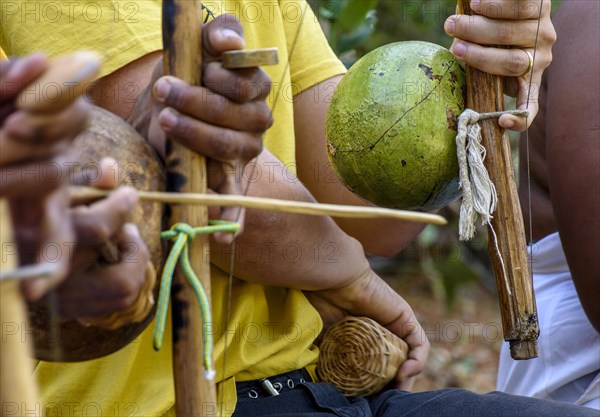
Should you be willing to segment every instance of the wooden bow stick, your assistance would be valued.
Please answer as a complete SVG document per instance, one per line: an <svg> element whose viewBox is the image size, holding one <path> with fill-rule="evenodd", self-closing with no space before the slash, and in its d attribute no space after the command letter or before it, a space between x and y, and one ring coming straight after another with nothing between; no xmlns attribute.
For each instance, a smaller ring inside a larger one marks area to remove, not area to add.
<svg viewBox="0 0 600 417"><path fill-rule="evenodd" d="M507 135L495 119L481 122L482 143L486 149L485 165L490 177L496 188L498 196L497 209L490 224L497 237L495 242L493 231L488 229L488 249L497 284L503 327L504 339L510 343L511 356L515 359L528 359L537 357L537 338L539 334L536 305L528 259L522 214L514 178L510 144ZM481 113L504 110L503 85L501 77L485 73L467 66L466 70L467 86L467 107ZM468 0L458 0L459 13L472 15Z"/></svg>
<svg viewBox="0 0 600 417"><path fill-rule="evenodd" d="M216 415L217 408L215 382L208 379L202 370L203 356L203 335L201 310L194 292L188 283L182 270L178 267L173 281L172 300L173 364L175 384L176 412L178 416ZM202 85L202 4L198 0L163 0L163 23L164 73L172 75L194 86ZM207 193L206 159L173 141L168 140L166 164L169 190L184 193ZM189 245L191 266L198 276L210 302L210 262L208 235L198 235ZM277 51L273 49L252 51L237 51L223 54L223 65L227 68L243 68L276 63ZM207 205L175 204L171 206L170 224L183 222L195 227L208 225Z"/></svg>
<svg viewBox="0 0 600 417"><path fill-rule="evenodd" d="M203 359L203 334L201 310L192 288L188 283L180 266L178 266L173 280L172 299L173 368L174 373L176 412L177 416L203 416L216 414L216 396L215 381L206 379L202 369ZM181 0L163 0L162 22L164 57L164 73L172 75L196 86L201 85L202 73L202 6L199 1ZM167 146L167 155L166 162L169 191L203 193L207 192L207 175L205 158L191 151L174 141L169 139ZM210 264L207 235L200 235L189 243L190 261L210 300ZM192 205L173 205L171 209L170 224L184 222L196 227L208 225L207 207Z"/></svg>
<svg viewBox="0 0 600 417"><path fill-rule="evenodd" d="M138 199L174 205L178 204L229 207L239 207L297 214L352 218L387 218L441 225L447 225L446 219L439 215L412 211L391 209L378 207L359 206L332 204L327 204L247 196L212 194L162 192L137 190ZM69 186L69 197L74 201L95 199L107 197L112 191L82 186Z"/></svg>

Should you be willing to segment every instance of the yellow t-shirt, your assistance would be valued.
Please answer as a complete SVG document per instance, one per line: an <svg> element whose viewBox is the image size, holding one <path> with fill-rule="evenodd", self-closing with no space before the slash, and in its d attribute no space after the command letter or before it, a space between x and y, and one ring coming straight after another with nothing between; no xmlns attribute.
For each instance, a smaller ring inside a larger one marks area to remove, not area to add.
<svg viewBox="0 0 600 417"><path fill-rule="evenodd" d="M235 406L235 381L251 380L313 365L319 353L312 343L322 326L320 317L300 291L258 285L234 279L227 342L223 334L227 291L227 275L218 268L212 267L212 293L217 380L223 393L225 415L231 414ZM162 49L160 22L161 0L151 0L121 2L102 0L73 2L69 1L19 1L12 2L2 9L0 45L9 55L22 55L36 51L44 51L52 56L80 49L94 49L104 55L103 76L148 53ZM173 414L174 395L171 359L171 328L166 329L163 348L159 353L152 350L152 324L140 337L123 349L107 357L87 362L70 364L41 362L36 368L36 375L41 386L44 415L159 416ZM232 13L243 22L247 48L278 47L280 65L264 68L273 80L273 91L267 102L272 106L278 94L274 115L275 123L265 136L265 145L294 173L294 145L293 96L322 81L344 72L345 68L331 51L314 15L304 0L228 0L202 2L215 14ZM223 375L223 354L225 343L227 347L226 369ZM262 260L268 260L269 248L264 248Z"/></svg>

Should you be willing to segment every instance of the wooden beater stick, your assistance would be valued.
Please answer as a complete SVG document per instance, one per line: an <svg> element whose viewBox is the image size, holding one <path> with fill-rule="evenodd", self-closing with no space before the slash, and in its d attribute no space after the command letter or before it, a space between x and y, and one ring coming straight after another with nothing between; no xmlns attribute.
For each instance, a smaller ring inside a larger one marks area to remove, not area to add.
<svg viewBox="0 0 600 417"><path fill-rule="evenodd" d="M28 341L23 339L24 329L28 327L28 318L25 304L20 288L20 278L40 276L54 272L45 266L39 267L33 266L18 268L18 257L13 239L13 233L9 210L6 201L0 199L0 320L1 331L0 352L0 407L2 415L6 414L22 416L41 413L38 389L33 376L32 348ZM36 115L29 122L46 123L45 114L56 112L64 108L77 99L95 78L100 68L100 58L92 52L78 52L73 54L54 59L44 73L16 97L15 104L17 108ZM60 90L54 101L38 93L51 83ZM10 327L17 330L16 334L7 334Z"/></svg>
<svg viewBox="0 0 600 417"><path fill-rule="evenodd" d="M36 408L40 406L38 390L33 375L31 347L27 340L23 340L24 330L28 322L25 304L20 289L20 281L16 280L2 279L0 283L0 324L1 328L0 355L0 406L3 413L18 416L23 416L29 413L42 412ZM14 270L18 266L16 250L13 241L12 226L10 220L10 214L6 201L0 199L0 271ZM15 334L8 333L11 328L17 329Z"/></svg>
<svg viewBox="0 0 600 417"><path fill-rule="evenodd" d="M497 209L491 222L492 230L488 229L488 249L497 284L503 327L504 339L510 343L511 358L520 360L537 357L537 338L539 334L537 311L527 253L522 214L514 178L510 144L505 131L498 126L497 119L481 121L482 142L486 149L485 165L496 188L498 196ZM467 66L466 70L467 86L467 107L481 113L504 110L503 85L501 77L485 73ZM472 14L468 0L458 0L459 13Z"/></svg>

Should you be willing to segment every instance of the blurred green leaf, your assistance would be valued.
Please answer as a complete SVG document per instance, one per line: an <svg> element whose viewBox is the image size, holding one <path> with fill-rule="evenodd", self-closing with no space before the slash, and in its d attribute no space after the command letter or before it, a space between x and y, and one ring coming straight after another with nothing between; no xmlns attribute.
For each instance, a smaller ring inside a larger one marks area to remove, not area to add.
<svg viewBox="0 0 600 417"><path fill-rule="evenodd" d="M366 40L373 34L377 20L376 13L371 13L367 15L367 19L354 30L348 34L342 33L339 38L336 49L340 54L354 49Z"/></svg>
<svg viewBox="0 0 600 417"><path fill-rule="evenodd" d="M356 0L347 2L341 10L336 22L339 25L341 32L351 32L363 25L369 11L375 8L378 0ZM372 33L372 31L368 34Z"/></svg>
<svg viewBox="0 0 600 417"><path fill-rule="evenodd" d="M328 12L328 16L324 15L319 16L326 19L335 19L341 14L342 10L346 7L350 0L319 0L319 7L324 9Z"/></svg>
<svg viewBox="0 0 600 417"><path fill-rule="evenodd" d="M377 22L376 8L378 0L309 0L313 10L317 13L324 31L331 47L348 68L359 58L356 53L356 48L367 41L373 34L375 30Z"/></svg>
<svg viewBox="0 0 600 417"><path fill-rule="evenodd" d="M437 227L432 225L428 225L419 235L417 238L418 245L429 246L435 243L439 239L440 229Z"/></svg>
<svg viewBox="0 0 600 417"><path fill-rule="evenodd" d="M444 259L444 260L432 262L432 265L439 273L442 277L441 281L444 288L446 297L445 297L447 306L450 307L456 298L459 289L463 286L470 283L477 283L479 280L479 275L472 269L468 263L461 260L453 259Z"/></svg>
<svg viewBox="0 0 600 417"><path fill-rule="evenodd" d="M328 20L333 20L335 16L334 11L333 11L326 7L322 6L320 6L318 10L318 16L323 19Z"/></svg>

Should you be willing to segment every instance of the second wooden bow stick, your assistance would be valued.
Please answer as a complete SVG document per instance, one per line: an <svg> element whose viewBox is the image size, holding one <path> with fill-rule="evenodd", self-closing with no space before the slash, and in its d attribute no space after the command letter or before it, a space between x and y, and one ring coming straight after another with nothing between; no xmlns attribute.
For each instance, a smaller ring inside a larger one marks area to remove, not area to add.
<svg viewBox="0 0 600 417"><path fill-rule="evenodd" d="M215 382L201 369L207 344L204 339L201 310L195 292L188 283L182 268L177 268L172 290L173 364L175 382L176 412L178 416L216 415L217 410ZM172 75L194 86L201 86L202 79L202 3L195 0L163 0L163 21L164 73ZM169 191L206 194L207 189L206 159L171 140L167 144L166 165ZM210 303L210 261L208 235L199 235L189 243L190 262ZM271 49L249 51L234 51L223 54L223 66L227 68L245 68L277 63L277 50ZM208 225L208 206L186 204L171 205L170 224L186 223L195 228Z"/></svg>
<svg viewBox="0 0 600 417"><path fill-rule="evenodd" d="M504 339L510 343L511 356L515 359L526 359L537 357L537 340L539 333L539 328L531 275L527 253L523 219L514 177L510 145L507 135L494 119L481 122L482 143L486 149L485 165L490 177L496 188L498 196L497 209L489 226L488 249L497 283L504 335ZM466 70L467 82L467 107L481 113L504 111L503 85L501 77L488 74L467 66ZM468 0L459 0L459 13L472 15Z"/></svg>
<svg viewBox="0 0 600 417"><path fill-rule="evenodd" d="M176 415L181 416L200 416L216 414L216 393L214 380L207 380L202 369L203 359L203 338L201 310L192 288L188 285L183 270L178 266L173 284L172 297L173 366L175 385ZM163 0L163 21L164 73L172 75L192 85L200 86L202 77L202 6L199 1L179 0ZM205 158L191 151L170 139L167 145L167 165L168 185L170 191L203 193L207 190L206 165ZM208 239L207 235L201 235L189 243L190 261L210 301L210 264ZM205 206L177 205L171 207L170 224L184 222L194 226L205 226L208 222L208 212Z"/></svg>

